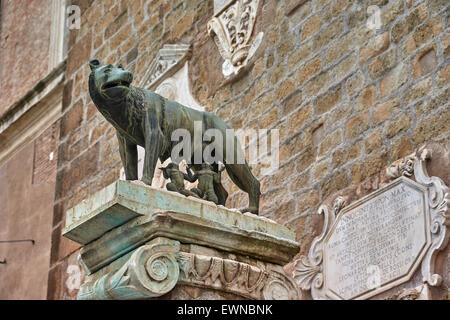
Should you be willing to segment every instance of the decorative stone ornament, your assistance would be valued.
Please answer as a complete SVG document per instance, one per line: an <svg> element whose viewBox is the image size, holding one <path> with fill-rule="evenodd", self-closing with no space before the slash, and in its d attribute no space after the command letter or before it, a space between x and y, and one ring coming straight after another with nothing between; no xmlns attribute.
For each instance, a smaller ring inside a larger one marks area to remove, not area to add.
<svg viewBox="0 0 450 320"><path fill-rule="evenodd" d="M179 275L179 270L175 255L179 249L180 243L163 238L157 238L148 245L142 246L133 253L131 257L119 270L107 273L95 281L86 283L82 285L78 294L78 300L94 300L137 299L157 297L172 290L177 283Z"/></svg>
<svg viewBox="0 0 450 320"><path fill-rule="evenodd" d="M368 299L409 281L417 286L414 275L420 270L423 282L418 285L431 286L440 286L443 277L435 272L435 265L437 253L446 247L449 239L448 226L450 221L448 211L449 189L440 178L427 176L425 161L431 157L428 149L422 149L415 155L408 156L387 169L387 176L395 180L369 195L346 207L342 197L336 199L331 214L325 204L320 207L318 213L323 214L325 219L322 233L313 240L308 256L302 256L296 261L293 276L302 290L311 290L313 299ZM427 294L421 294L422 299L430 296Z"/></svg>
<svg viewBox="0 0 450 320"><path fill-rule="evenodd" d="M447 246L450 235L448 228L450 223L449 204L450 202L449 189L439 177L429 177L426 168L426 161L431 159L431 152L427 149L423 149L418 152L419 156L410 156L409 159L414 159L414 168L413 172L415 176L416 181L425 186L427 191L430 219L431 246L423 260L422 269L423 282L433 286L440 286L442 282L442 276L435 272L435 263L438 252ZM406 169L399 172L408 172ZM407 165L408 161L402 161Z"/></svg>
<svg viewBox="0 0 450 320"><path fill-rule="evenodd" d="M170 77L184 66L185 62L190 59L192 53L190 45L182 44L166 44L159 51L156 57L150 65L147 72L139 85L144 88L154 90L166 79Z"/></svg>
<svg viewBox="0 0 450 320"><path fill-rule="evenodd" d="M208 33L213 37L221 55L225 61L222 67L222 71L225 77L236 74L245 66L256 51L262 41L263 33L259 33L251 42L255 22L259 5L259 0L237 0L235 1L214 1L214 17L208 22Z"/></svg>
<svg viewBox="0 0 450 320"><path fill-rule="evenodd" d="M256 266L245 263L227 259L183 252L180 252L180 242L160 237L134 251L130 258L119 270L108 272L95 281L89 281L83 284L78 295L79 300L113 300L153 298L166 294L178 284L212 289L234 294L248 299L269 300L287 300L298 299L298 293L295 283L286 275L281 267L267 263Z"/></svg>
<svg viewBox="0 0 450 320"><path fill-rule="evenodd" d="M386 300L431 300L430 291L429 286L425 283L415 288L405 289L404 289L397 293L385 299Z"/></svg>

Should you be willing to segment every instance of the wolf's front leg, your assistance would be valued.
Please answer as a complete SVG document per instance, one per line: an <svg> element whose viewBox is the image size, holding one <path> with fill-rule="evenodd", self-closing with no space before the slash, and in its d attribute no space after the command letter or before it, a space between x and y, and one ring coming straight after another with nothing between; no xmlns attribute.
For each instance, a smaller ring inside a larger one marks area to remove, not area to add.
<svg viewBox="0 0 450 320"><path fill-rule="evenodd" d="M144 127L145 135L145 154L143 170L143 175L142 180L146 185L151 185L153 179L156 166L161 150L162 144L163 146L162 136L159 129L159 125L157 117L155 113L150 110L146 112L145 119Z"/></svg>
<svg viewBox="0 0 450 320"><path fill-rule="evenodd" d="M133 143L128 140L121 134L117 131L117 136L119 144L119 151L126 178L126 180L137 180L138 178L137 166L138 160L137 149L137 145Z"/></svg>

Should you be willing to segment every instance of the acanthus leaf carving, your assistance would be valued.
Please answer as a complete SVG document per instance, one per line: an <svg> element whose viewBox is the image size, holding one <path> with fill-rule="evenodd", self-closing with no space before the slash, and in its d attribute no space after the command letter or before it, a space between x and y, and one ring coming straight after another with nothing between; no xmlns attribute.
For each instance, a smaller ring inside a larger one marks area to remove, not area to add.
<svg viewBox="0 0 450 320"><path fill-rule="evenodd" d="M208 23L208 34L213 37L216 44L221 55L225 61L223 65L223 73L226 77L233 73L237 74L247 63L256 50L262 40L263 32L258 35L251 44L250 41L253 31L259 4L259 0L237 0L226 5L223 10L218 11L215 15Z"/></svg>
<svg viewBox="0 0 450 320"><path fill-rule="evenodd" d="M429 218L430 224L428 229L431 239L431 243L421 259L421 274L423 278L423 288L429 288L426 286L441 286L443 278L435 270L437 254L446 247L450 238L448 227L450 223L449 205L450 201L449 189L439 177L430 177L427 172L426 162L431 159L431 150L423 147L416 152L398 161L386 169L386 173L389 178L394 179L405 177L412 179L425 188ZM330 231L336 217L346 204L344 198L337 198L333 205L333 214L329 214L327 207L323 205L319 208L319 213L324 213L324 226L321 234L313 240L308 257L302 256L296 261L293 276L300 287L304 290L311 290L313 299L330 299L324 290L324 277L322 268L323 264L323 243L324 239ZM415 290L405 291L395 296L394 299L430 299L426 289L418 294Z"/></svg>

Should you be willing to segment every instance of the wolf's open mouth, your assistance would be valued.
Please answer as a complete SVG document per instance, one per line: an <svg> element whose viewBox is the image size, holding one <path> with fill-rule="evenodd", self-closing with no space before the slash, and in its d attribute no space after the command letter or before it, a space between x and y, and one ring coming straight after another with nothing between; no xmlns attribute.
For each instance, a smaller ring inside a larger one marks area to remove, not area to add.
<svg viewBox="0 0 450 320"><path fill-rule="evenodd" d="M103 89L107 89L116 87L121 86L129 87L130 85L130 83L126 81L122 80L118 80L116 81L112 81L108 83L106 83L103 87Z"/></svg>

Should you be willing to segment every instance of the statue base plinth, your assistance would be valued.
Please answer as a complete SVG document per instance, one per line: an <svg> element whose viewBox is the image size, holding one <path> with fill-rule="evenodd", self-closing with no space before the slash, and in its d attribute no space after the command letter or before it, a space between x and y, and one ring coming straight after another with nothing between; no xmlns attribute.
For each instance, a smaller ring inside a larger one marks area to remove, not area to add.
<svg viewBox="0 0 450 320"><path fill-rule="evenodd" d="M206 290L222 292L237 298L256 299L299 299L300 294L294 282L284 271L282 266L290 261L299 251L294 232L268 219L249 214L243 214L206 201L151 187L138 182L118 180L66 212L66 227L63 232L64 236L85 245L81 250L79 260L88 277L78 293L78 299L141 299L157 297L167 294L178 286L197 287Z"/></svg>

